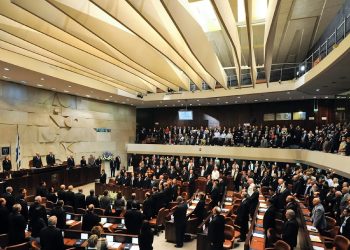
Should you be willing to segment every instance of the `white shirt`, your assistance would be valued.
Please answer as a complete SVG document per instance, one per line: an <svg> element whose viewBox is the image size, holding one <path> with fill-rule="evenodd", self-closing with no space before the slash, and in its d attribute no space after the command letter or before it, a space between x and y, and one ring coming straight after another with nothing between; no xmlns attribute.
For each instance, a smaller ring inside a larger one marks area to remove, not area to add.
<svg viewBox="0 0 350 250"><path fill-rule="evenodd" d="M254 185L254 183L251 183L248 188L247 192L250 197L254 192L255 183Z"/></svg>
<svg viewBox="0 0 350 250"><path fill-rule="evenodd" d="M216 180L219 179L220 175L219 171L217 170L213 170L211 176L212 180Z"/></svg>

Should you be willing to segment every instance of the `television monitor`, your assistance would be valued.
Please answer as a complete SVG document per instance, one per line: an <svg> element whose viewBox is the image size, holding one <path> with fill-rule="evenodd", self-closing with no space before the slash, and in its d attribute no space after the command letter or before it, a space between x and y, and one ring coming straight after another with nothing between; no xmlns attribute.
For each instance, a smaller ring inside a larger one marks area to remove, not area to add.
<svg viewBox="0 0 350 250"><path fill-rule="evenodd" d="M132 240L132 244L138 245L138 238L137 237L133 237Z"/></svg>
<svg viewBox="0 0 350 250"><path fill-rule="evenodd" d="M71 220L72 217L71 214L66 214L66 220Z"/></svg>
<svg viewBox="0 0 350 250"><path fill-rule="evenodd" d="M180 110L178 111L179 119L180 120L193 120L193 112L189 110Z"/></svg>
<svg viewBox="0 0 350 250"><path fill-rule="evenodd" d="M101 220L101 224L103 224L107 223L107 218L102 217Z"/></svg>
<svg viewBox="0 0 350 250"><path fill-rule="evenodd" d="M123 224L125 224L125 220L123 219L121 219L121 224L125 225Z"/></svg>
<svg viewBox="0 0 350 250"><path fill-rule="evenodd" d="M88 234L86 233L81 233L81 239L83 240L87 240L88 238Z"/></svg>

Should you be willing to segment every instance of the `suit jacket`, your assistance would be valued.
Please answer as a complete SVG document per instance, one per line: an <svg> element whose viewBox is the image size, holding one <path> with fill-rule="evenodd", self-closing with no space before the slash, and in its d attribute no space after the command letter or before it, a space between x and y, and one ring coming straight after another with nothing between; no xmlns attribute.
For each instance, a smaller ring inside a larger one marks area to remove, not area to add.
<svg viewBox="0 0 350 250"><path fill-rule="evenodd" d="M209 224L208 231L208 238L211 243L215 246L221 246L221 248L224 241L225 220L223 215L216 215Z"/></svg>
<svg viewBox="0 0 350 250"><path fill-rule="evenodd" d="M256 208L259 201L259 193L260 192L256 191L248 198L249 200L249 207L250 213L254 213Z"/></svg>
<svg viewBox="0 0 350 250"><path fill-rule="evenodd" d="M72 168L76 165L75 164L74 158L70 158L70 156L67 160L67 166L68 168Z"/></svg>
<svg viewBox="0 0 350 250"><path fill-rule="evenodd" d="M9 212L12 212L12 208L15 203L15 198L13 194L9 193L5 192L7 193L5 193L1 196L6 200L6 206Z"/></svg>
<svg viewBox="0 0 350 250"><path fill-rule="evenodd" d="M86 198L86 206L91 205L89 204L93 204L95 208L99 208L100 206L99 201L97 197L98 196L94 196L88 195Z"/></svg>
<svg viewBox="0 0 350 250"><path fill-rule="evenodd" d="M211 198L214 205L215 206L217 206L219 201L220 201L220 193L218 188L216 187L217 188L213 188L211 192Z"/></svg>
<svg viewBox="0 0 350 250"><path fill-rule="evenodd" d="M186 220L187 222L186 216L187 208L188 208L186 203L181 203L183 204L179 204L175 209L173 214L174 216L174 222L176 227L179 227L186 226Z"/></svg>
<svg viewBox="0 0 350 250"><path fill-rule="evenodd" d="M53 226L48 226L40 231L40 241L41 249L44 250L64 250L64 244L63 237L61 231Z"/></svg>
<svg viewBox="0 0 350 250"><path fill-rule="evenodd" d="M41 186L39 187L38 188L36 192L36 196L47 197L48 193L48 191L46 187Z"/></svg>
<svg viewBox="0 0 350 250"><path fill-rule="evenodd" d="M87 164L86 160L83 160L83 158L80 162L80 167L86 167L87 165Z"/></svg>
<svg viewBox="0 0 350 250"><path fill-rule="evenodd" d="M145 219L149 220L152 216L153 215L153 211L152 204L153 204L152 200L152 196L144 200L143 205L143 214L145 217Z"/></svg>
<svg viewBox="0 0 350 250"><path fill-rule="evenodd" d="M50 154L46 156L46 161L48 166L53 166L55 163L55 156L53 155L51 156Z"/></svg>
<svg viewBox="0 0 350 250"><path fill-rule="evenodd" d="M68 205L74 207L75 201L75 196L74 192L70 191L67 191L65 195L65 205Z"/></svg>
<svg viewBox="0 0 350 250"><path fill-rule="evenodd" d="M42 162L41 157L34 156L32 161L34 169L35 168L41 168L43 166Z"/></svg>
<svg viewBox="0 0 350 250"><path fill-rule="evenodd" d="M110 163L110 169L113 170L116 168L116 164L115 166L116 162L113 160L111 160Z"/></svg>
<svg viewBox="0 0 350 250"><path fill-rule="evenodd" d="M20 214L15 214L11 213L9 216L9 231L8 235L9 239L9 244L14 245L12 244L16 244L23 243L25 240L25 234L26 222L24 217Z"/></svg>
<svg viewBox="0 0 350 250"><path fill-rule="evenodd" d="M241 226L246 224L244 223L247 223L248 225L249 217L249 198L248 200L247 198L243 200L241 204L237 210L237 219L236 217L237 225Z"/></svg>
<svg viewBox="0 0 350 250"><path fill-rule="evenodd" d="M65 190L61 190L61 189L57 191L57 194L58 200L62 200L65 201L66 190L65 192Z"/></svg>
<svg viewBox="0 0 350 250"><path fill-rule="evenodd" d="M82 229L84 231L91 231L92 227L99 225L100 220L99 216L93 213L89 212L87 212L84 216L83 214Z"/></svg>
<svg viewBox="0 0 350 250"><path fill-rule="evenodd" d="M266 211L264 215L263 222L263 227L265 230L266 231L270 228L275 228L275 216L276 210L274 206L272 204Z"/></svg>
<svg viewBox="0 0 350 250"><path fill-rule="evenodd" d="M125 226L127 229L127 233L130 234L138 235L140 233L140 229L142 224L143 217L142 214L139 210L135 209L130 209L132 210L127 210L124 216L125 220Z"/></svg>
<svg viewBox="0 0 350 250"><path fill-rule="evenodd" d="M57 223L56 227L63 230L66 228L66 211L61 207L54 207L51 211L51 216L56 216L57 218Z"/></svg>
<svg viewBox="0 0 350 250"><path fill-rule="evenodd" d="M193 213L198 219L199 223L203 223L202 222L205 217L207 212L206 213L205 204L205 200L204 199L200 200L197 204L196 207L193 212Z"/></svg>
<svg viewBox="0 0 350 250"><path fill-rule="evenodd" d="M347 218L344 224L345 217L342 221L340 231L341 235L349 239L350 239L350 221L349 217L348 220Z"/></svg>
<svg viewBox="0 0 350 250"><path fill-rule="evenodd" d="M3 171L10 171L12 168L12 164L10 160L3 160Z"/></svg>
<svg viewBox="0 0 350 250"><path fill-rule="evenodd" d="M100 206L103 210L104 208L107 213L111 212L111 201L109 197L107 196L102 196L100 199Z"/></svg>
<svg viewBox="0 0 350 250"><path fill-rule="evenodd" d="M322 230L326 228L327 226L326 220L325 217L325 212L324 207L320 204L316 206L315 206L312 211L312 216L313 226L317 228L318 230Z"/></svg>
<svg viewBox="0 0 350 250"><path fill-rule="evenodd" d="M85 199L85 195L79 192L77 193L75 193L74 200L75 201L74 204L75 209L80 208L84 208L85 210L86 206Z"/></svg>
<svg viewBox="0 0 350 250"><path fill-rule="evenodd" d="M100 176L100 183L106 184L107 177L105 173L101 175Z"/></svg>
<svg viewBox="0 0 350 250"><path fill-rule="evenodd" d="M34 221L38 220L39 218L43 219L46 225L47 225L47 215L45 207L40 204L36 202L30 206L30 207L28 216L30 221L29 223L29 227L31 227L31 223Z"/></svg>
<svg viewBox="0 0 350 250"><path fill-rule="evenodd" d="M297 243L298 229L298 224L296 220L294 219L293 219L285 222L283 227L282 240L289 244L291 248L296 247Z"/></svg>
<svg viewBox="0 0 350 250"><path fill-rule="evenodd" d="M0 234L7 234L9 229L8 230L9 222L8 224L9 216L9 212L7 208L3 206L0 206Z"/></svg>

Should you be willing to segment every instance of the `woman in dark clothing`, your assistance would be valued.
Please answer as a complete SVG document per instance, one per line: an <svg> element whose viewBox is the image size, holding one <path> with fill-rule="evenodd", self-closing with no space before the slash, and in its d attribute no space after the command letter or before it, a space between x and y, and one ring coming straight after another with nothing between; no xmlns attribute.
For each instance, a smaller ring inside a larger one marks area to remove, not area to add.
<svg viewBox="0 0 350 250"><path fill-rule="evenodd" d="M139 239L139 246L140 250L153 250L153 245L152 247L153 241L153 237L154 239L153 233L150 226L148 221L146 220L144 220L140 230Z"/></svg>

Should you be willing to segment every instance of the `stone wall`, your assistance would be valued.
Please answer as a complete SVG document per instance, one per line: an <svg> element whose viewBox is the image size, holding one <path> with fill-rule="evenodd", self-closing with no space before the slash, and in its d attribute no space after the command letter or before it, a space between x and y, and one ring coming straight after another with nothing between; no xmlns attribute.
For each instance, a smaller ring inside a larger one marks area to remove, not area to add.
<svg viewBox="0 0 350 250"><path fill-rule="evenodd" d="M120 155L124 166L126 163L126 143L134 142L135 138L136 118L136 112L134 107L69 95L8 82L0 81L0 147L5 147L9 146L11 149L11 157L14 169L16 168L15 159L17 128L19 133L21 150L22 168L28 168L29 162L37 151L43 156L43 164L46 165L45 157L49 151L55 152L56 158L64 162L69 154L73 154L77 165L84 154L87 159L90 154L97 156L101 155L103 151L110 151L115 155ZM95 128L101 128L110 129L110 132L97 132ZM0 151L0 158L3 159Z"/></svg>

